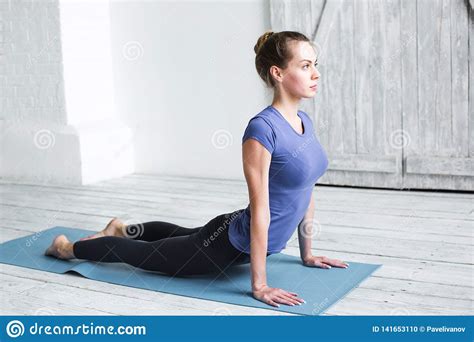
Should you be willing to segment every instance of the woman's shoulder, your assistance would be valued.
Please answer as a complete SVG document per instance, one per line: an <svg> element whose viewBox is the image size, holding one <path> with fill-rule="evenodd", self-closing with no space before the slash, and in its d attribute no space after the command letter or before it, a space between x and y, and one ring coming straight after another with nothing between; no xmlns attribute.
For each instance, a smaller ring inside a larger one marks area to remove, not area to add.
<svg viewBox="0 0 474 342"><path fill-rule="evenodd" d="M268 106L256 114L248 120L248 125L254 125L262 127L266 127L267 126L271 128L272 130L274 127L274 117L271 112L269 106Z"/></svg>
<svg viewBox="0 0 474 342"><path fill-rule="evenodd" d="M252 138L260 142L272 154L274 150L276 145L276 135L271 120L267 114L263 111L250 118L242 138L242 143L244 143L247 139Z"/></svg>

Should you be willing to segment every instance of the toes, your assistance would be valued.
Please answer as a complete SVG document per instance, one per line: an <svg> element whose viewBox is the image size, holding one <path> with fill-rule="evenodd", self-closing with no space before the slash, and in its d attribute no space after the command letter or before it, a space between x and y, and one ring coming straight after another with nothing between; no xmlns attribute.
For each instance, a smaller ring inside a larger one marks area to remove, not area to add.
<svg viewBox="0 0 474 342"><path fill-rule="evenodd" d="M59 248L63 242L69 242L69 241L65 235L58 235L53 241L49 247L45 250L44 255L49 256L53 256L57 258L61 258L61 253L59 252Z"/></svg>
<svg viewBox="0 0 474 342"><path fill-rule="evenodd" d="M54 238L53 245L60 244L65 242L69 242L69 240L65 235L61 234L62 235L58 235L55 239Z"/></svg>
<svg viewBox="0 0 474 342"><path fill-rule="evenodd" d="M48 247L44 253L44 255L49 256L56 256L54 245L50 245L52 246Z"/></svg>
<svg viewBox="0 0 474 342"><path fill-rule="evenodd" d="M114 217L114 218L110 220L108 224L106 225L105 229L109 228L112 224L113 225L114 222L117 218Z"/></svg>

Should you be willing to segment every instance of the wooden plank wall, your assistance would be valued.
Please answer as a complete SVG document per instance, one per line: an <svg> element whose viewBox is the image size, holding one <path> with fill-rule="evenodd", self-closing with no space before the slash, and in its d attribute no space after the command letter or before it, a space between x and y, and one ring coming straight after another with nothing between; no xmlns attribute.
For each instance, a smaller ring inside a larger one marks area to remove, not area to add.
<svg viewBox="0 0 474 342"><path fill-rule="evenodd" d="M296 30L315 38L315 42L321 47L320 65L321 79L319 92L313 100L303 102L303 109L312 114L317 128L317 134L330 156L329 171L319 181L324 184L329 184L376 187L474 190L474 165L473 152L474 128L469 108L469 98L473 99L472 88L469 93L469 73L473 73L468 63L472 58L472 43L472 10L465 0L330 0L300 1L279 0L271 2L271 18L273 31Z"/></svg>

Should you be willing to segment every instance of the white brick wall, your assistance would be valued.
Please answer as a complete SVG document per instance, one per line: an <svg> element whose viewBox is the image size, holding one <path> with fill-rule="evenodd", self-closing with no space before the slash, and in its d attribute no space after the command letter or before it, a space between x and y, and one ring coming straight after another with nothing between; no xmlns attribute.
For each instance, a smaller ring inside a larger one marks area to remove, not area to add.
<svg viewBox="0 0 474 342"><path fill-rule="evenodd" d="M65 112L62 73L60 36L59 13L58 1L0 1L1 22L0 32L1 51L0 69L1 81L0 96L1 100L0 117L7 120L22 121L65 123L66 119Z"/></svg>
<svg viewBox="0 0 474 342"><path fill-rule="evenodd" d="M0 179L41 183L84 184L128 174L134 171L133 146L120 144L121 139L130 140L131 131L114 117L113 100L113 84L111 66L108 21L108 1L90 2L36 0L24 1L14 0L8 1L0 0L0 19L1 24L0 47ZM95 44L96 51L88 51L89 44Z"/></svg>

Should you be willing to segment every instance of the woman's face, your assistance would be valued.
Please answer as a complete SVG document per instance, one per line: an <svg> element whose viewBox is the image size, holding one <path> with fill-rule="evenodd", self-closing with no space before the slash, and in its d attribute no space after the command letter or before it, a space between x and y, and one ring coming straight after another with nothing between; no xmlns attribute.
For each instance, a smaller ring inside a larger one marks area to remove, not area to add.
<svg viewBox="0 0 474 342"><path fill-rule="evenodd" d="M289 62L286 69L279 69L281 73L280 81L276 85L283 89L280 89L294 97L301 98L309 98L315 96L317 89L317 85L320 75L316 67L316 54L311 44L307 42L295 41L289 43L292 51L293 57Z"/></svg>

